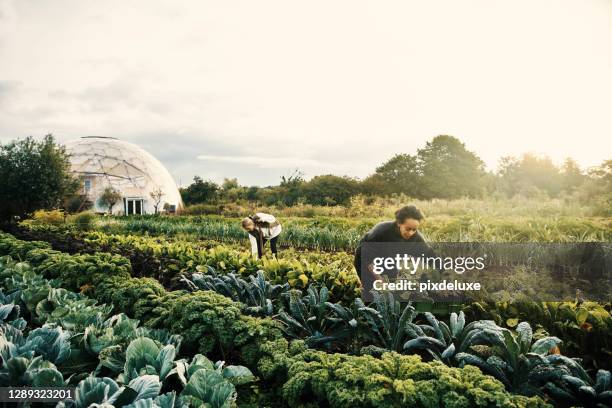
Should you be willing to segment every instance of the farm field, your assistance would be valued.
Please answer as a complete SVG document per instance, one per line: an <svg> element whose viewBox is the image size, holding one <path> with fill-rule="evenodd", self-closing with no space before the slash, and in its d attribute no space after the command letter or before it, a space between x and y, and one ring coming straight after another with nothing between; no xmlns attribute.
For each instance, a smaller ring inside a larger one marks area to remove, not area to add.
<svg viewBox="0 0 612 408"><path fill-rule="evenodd" d="M127 1L0 1L0 408L612 408L612 74L612 0L572 1L301 2Z"/></svg>
<svg viewBox="0 0 612 408"><path fill-rule="evenodd" d="M363 234L378 222L393 218L393 209L401 205L401 199L378 199L366 204L363 199L356 199L349 207L331 207L299 206L284 208L259 208L229 204L220 206L218 215L198 215L162 218L151 216L119 217L106 217L97 221L97 229L105 232L158 235L166 237L178 237L193 241L210 240L226 243L244 243L247 239L239 223L242 216L259 211L270 212L282 218L285 231L279 243L282 247L319 250L331 252L342 251L352 252ZM435 242L561 242L612 241L612 220L608 217L595 216L596 211L586 206L581 206L570 200L549 199L529 200L515 198L510 200L476 199L415 201L427 216L421 230L428 240Z"/></svg>
<svg viewBox="0 0 612 408"><path fill-rule="evenodd" d="M579 242L597 241L607 242L612 239L612 221L599 218L557 217L540 218L536 217L473 218L467 215L455 217L442 215L427 219L424 224L423 231L428 240L435 242ZM110 218L101 220L97 227L102 231L112 233L125 233L173 236L196 241L204 239L227 243L246 243L245 234L240 227L239 218L227 218L219 216L197 216L157 218L152 215L126 218ZM321 250L330 252L343 251L352 252L363 234L378 222L388 218L355 219L338 217L291 217L283 220L286 231L279 244L286 247Z"/></svg>
<svg viewBox="0 0 612 408"><path fill-rule="evenodd" d="M171 354L164 372L136 368L136 375L127 375L128 354L113 355L111 368L105 352L78 351L87 355L87 365L98 377L111 379L111 390L118 390L136 380L150 384L151 392L140 404L193 403L195 397L214 406L310 406L313 400L325 406L438 406L456 399L460 406L607 406L611 398L612 322L609 303L582 302L481 301L440 308L398 302L382 295L367 305L360 298L359 280L352 264L351 250L363 232L382 218L363 219L322 216L282 218L286 246L277 258L252 259L237 218L214 216L146 217L103 217L52 225L40 217L0 236L1 275L4 295L22 310L24 338L38 328L60 327L72 336L93 324L101 330L125 319L135 329L131 335L110 337L125 351L135 340L154 344L150 350ZM454 240L504 242L610 242L610 220L596 217L554 214L549 207L547 217L505 216L475 220L460 211L428 217L423 233L433 241ZM45 282L61 291L77 292L58 301L56 292L38 295L45 307L26 300L28 291L14 285L17 272ZM219 381L218 394L189 386L190 377L177 374L181 369L189 371L190 364L206 366L195 378L209 376ZM87 322L64 327L38 316L46 306L60 315L71 309ZM54 379L83 387L96 386L71 376L65 362L41 356L54 365ZM82 311L80 304L92 305ZM78 343L66 346L77 350Z"/></svg>

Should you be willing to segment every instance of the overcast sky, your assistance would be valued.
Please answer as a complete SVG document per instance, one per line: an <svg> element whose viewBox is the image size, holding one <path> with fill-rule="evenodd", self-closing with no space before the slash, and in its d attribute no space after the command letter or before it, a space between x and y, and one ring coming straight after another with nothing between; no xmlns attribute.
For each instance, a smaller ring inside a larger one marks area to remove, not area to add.
<svg viewBox="0 0 612 408"><path fill-rule="evenodd" d="M176 179L187 185L195 174L220 182L225 177L237 177L242 184L277 184L280 177L299 167L308 177L327 173L364 177L396 153L414 153L436 134L456 135L494 170L500 157L529 151L550 156L559 164L567 155L590 167L612 157L612 0L355 1L261 1L169 1L0 0L0 142L30 135L55 134L61 142L85 135L111 136L139 144L161 160Z"/></svg>

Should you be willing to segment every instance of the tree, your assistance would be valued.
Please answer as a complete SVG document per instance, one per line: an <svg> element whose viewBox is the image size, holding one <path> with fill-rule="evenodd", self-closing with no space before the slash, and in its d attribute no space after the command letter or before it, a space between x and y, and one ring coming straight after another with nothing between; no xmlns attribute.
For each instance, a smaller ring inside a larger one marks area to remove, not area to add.
<svg viewBox="0 0 612 408"><path fill-rule="evenodd" d="M181 195L184 203L188 205L208 202L213 201L216 199L219 186L215 183L211 181L204 181L200 176L195 176L191 185L184 189L181 189Z"/></svg>
<svg viewBox="0 0 612 408"><path fill-rule="evenodd" d="M108 207L109 214L112 214L112 209L115 204L122 198L120 193L116 190L111 187L107 187L99 198L98 202L100 206L104 207Z"/></svg>
<svg viewBox="0 0 612 408"><path fill-rule="evenodd" d="M583 200L594 206L597 214L601 216L608 217L612 216L612 158L603 162L600 166L590 169L588 173L588 179L580 186L580 195Z"/></svg>
<svg viewBox="0 0 612 408"><path fill-rule="evenodd" d="M485 174L483 161L474 153L467 150L464 144L455 137L447 135L438 135L431 142L427 142L425 147L417 151L418 170L421 177L420 191L422 198L445 198L450 199L465 196L480 196L484 190L480 180Z"/></svg>
<svg viewBox="0 0 612 408"><path fill-rule="evenodd" d="M247 188L245 195L247 200L252 201L256 201L258 198L260 188L256 186L252 186Z"/></svg>
<svg viewBox="0 0 612 408"><path fill-rule="evenodd" d="M221 186L222 190L226 191L231 189L238 188L240 187L237 178L224 178L224 180Z"/></svg>
<svg viewBox="0 0 612 408"><path fill-rule="evenodd" d="M389 193L388 185L386 181L383 176L377 173L374 173L363 180L360 184L360 189L362 193L368 196L382 196Z"/></svg>
<svg viewBox="0 0 612 408"><path fill-rule="evenodd" d="M75 194L65 199L63 206L67 213L71 213L72 214L77 213L91 209L93 207L93 203L86 194Z"/></svg>
<svg viewBox="0 0 612 408"><path fill-rule="evenodd" d="M165 195L161 189L162 188L158 188L150 192L150 197L151 197L153 201L154 211L155 214L158 214L158 207L160 203L163 196Z"/></svg>
<svg viewBox="0 0 612 408"><path fill-rule="evenodd" d="M303 185L303 193L307 203L315 205L347 205L351 197L359 193L359 185L358 181L349 177L341 177L333 175L323 175L315 177Z"/></svg>
<svg viewBox="0 0 612 408"><path fill-rule="evenodd" d="M567 158L564 163L561 169L562 185L562 189L568 193L572 193L578 189L582 184L586 178L576 161L570 158Z"/></svg>
<svg viewBox="0 0 612 408"><path fill-rule="evenodd" d="M31 137L20 140L13 141L5 145L0 145L0 220L11 220L14 216L25 217L39 209L52 209L60 207L64 200L75 193L79 186L79 182L70 171L70 162L64 147L57 144L52 135L48 134L40 142Z"/></svg>
<svg viewBox="0 0 612 408"><path fill-rule="evenodd" d="M281 183L275 190L275 194L276 202L280 202L288 207L297 204L303 193L302 188L305 182L302 172L296 169L293 173L287 176L281 176Z"/></svg>
<svg viewBox="0 0 612 408"><path fill-rule="evenodd" d="M242 200L246 197L247 189L239 185L237 178L224 178L221 188L220 194L222 199L226 201L230 201L234 202Z"/></svg>
<svg viewBox="0 0 612 408"><path fill-rule="evenodd" d="M384 185L383 192L386 194L403 193L409 196L415 197L419 196L420 186L420 176L418 170L418 165L416 157L408 154L397 154L382 165L377 168L375 174ZM371 178L370 183L376 180Z"/></svg>
<svg viewBox="0 0 612 408"><path fill-rule="evenodd" d="M562 183L561 173L548 156L539 157L533 154L524 154L519 160L513 157L504 157L500 163L499 170L503 188L506 193L511 196L516 194L520 194L529 196L537 192L545 192L551 196L556 196L561 191Z"/></svg>

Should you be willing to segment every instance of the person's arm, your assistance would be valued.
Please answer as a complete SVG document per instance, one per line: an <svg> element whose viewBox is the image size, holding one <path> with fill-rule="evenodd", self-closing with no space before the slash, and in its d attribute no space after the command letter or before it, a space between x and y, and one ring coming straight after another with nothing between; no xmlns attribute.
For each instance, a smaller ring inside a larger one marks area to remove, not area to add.
<svg viewBox="0 0 612 408"><path fill-rule="evenodd" d="M410 241L418 243L418 247L421 248L422 253L426 257L436 257L435 253L431 247L427 242L421 233L417 231Z"/></svg>
<svg viewBox="0 0 612 408"><path fill-rule="evenodd" d="M419 248L419 252L426 258L434 258L439 257L433 249L425 239L421 233L417 231L413 238L414 239L410 241L416 242ZM436 268L437 272L442 272L445 270L442 268Z"/></svg>
<svg viewBox="0 0 612 408"><path fill-rule="evenodd" d="M366 286L367 287L375 280L380 279L380 276L373 273L372 260L365 260L365 265L362 266L362 246L364 242L376 242L380 237L379 226L377 225L365 234L360 241L355 251L354 260L354 265L360 280L362 287Z"/></svg>

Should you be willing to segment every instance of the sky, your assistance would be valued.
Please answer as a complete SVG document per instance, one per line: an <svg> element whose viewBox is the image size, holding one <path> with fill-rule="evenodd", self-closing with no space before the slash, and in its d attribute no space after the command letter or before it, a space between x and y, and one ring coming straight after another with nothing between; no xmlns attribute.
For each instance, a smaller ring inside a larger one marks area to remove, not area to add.
<svg viewBox="0 0 612 408"><path fill-rule="evenodd" d="M528 152L549 156L558 164L570 156L586 168L612 158L612 0L485 0L381 1L339 0L177 1L0 0L0 143L28 136L40 137L51 132L61 142L88 135L110 136L135 143L159 158L179 184L187 185L195 175L218 182L235 177L244 185L274 185L297 168L308 178L322 173L364 178L397 153L413 154L439 133L456 136L483 159L490 171L496 168L500 157Z"/></svg>

